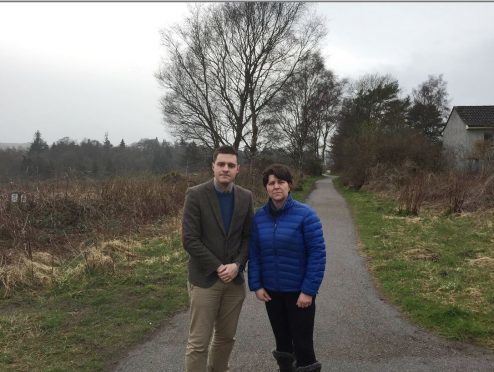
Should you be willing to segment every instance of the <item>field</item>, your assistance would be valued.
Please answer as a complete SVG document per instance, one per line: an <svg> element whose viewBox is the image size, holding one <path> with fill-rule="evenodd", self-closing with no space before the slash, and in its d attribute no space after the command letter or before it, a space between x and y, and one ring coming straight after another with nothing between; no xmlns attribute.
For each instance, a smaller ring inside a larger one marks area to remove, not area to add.
<svg viewBox="0 0 494 372"><path fill-rule="evenodd" d="M105 370L129 347L139 342L176 312L186 309L188 301L186 289L186 255L180 240L180 214L186 186L200 181L200 179L185 179L177 175L136 180L114 179L98 184L52 184L29 188L24 186L31 204L14 208L4 200L3 205L1 244L2 263L0 267L2 298L0 302L0 370L29 371ZM316 178L306 178L303 184L297 181L295 197L304 199L310 190ZM266 196L261 187L255 189L256 205L260 205Z"/></svg>
<svg viewBox="0 0 494 372"><path fill-rule="evenodd" d="M95 192L97 186L72 188L64 185L66 192L41 193L36 197L46 205L58 205L52 200L69 200L71 195L82 195L69 205L84 206L73 225L57 225L55 217L36 217L41 208L32 207L18 211L21 221L51 221L52 225L32 224L25 234L9 235L6 229L2 230L2 264L0 270L2 281L2 299L0 303L0 370L60 371L65 370L104 370L120 357L125 350L139 342L175 313L187 307L185 254L180 241L180 211L186 186L196 181L182 179L176 174L171 182L161 177L144 180L115 180L102 184L112 191L115 206L104 205L108 192ZM494 255L493 212L488 210L458 214L440 212L436 205L424 203L418 215L404 214L397 197L369 191L352 191L339 185L340 190L352 206L364 254L382 292L413 321L432 331L447 337L474 343L494 350ZM165 195L171 186L183 196L172 199L167 207L172 212L167 215L157 211L158 202L149 211L139 207L136 200L154 200L150 195ZM306 178L294 186L294 196L301 201L310 191L316 178ZM255 190L257 207L266 199L261 186ZM99 204L99 214L90 208ZM31 252L25 249L30 240Z"/></svg>

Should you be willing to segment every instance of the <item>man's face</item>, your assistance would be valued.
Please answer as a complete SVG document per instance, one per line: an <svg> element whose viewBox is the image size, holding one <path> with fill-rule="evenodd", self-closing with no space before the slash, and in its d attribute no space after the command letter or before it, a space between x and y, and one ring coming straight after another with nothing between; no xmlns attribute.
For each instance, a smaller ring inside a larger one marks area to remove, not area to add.
<svg viewBox="0 0 494 372"><path fill-rule="evenodd" d="M239 167L238 163L237 156L232 154L223 154L219 153L215 161L212 166L214 177L219 184L226 186L234 181L239 171Z"/></svg>

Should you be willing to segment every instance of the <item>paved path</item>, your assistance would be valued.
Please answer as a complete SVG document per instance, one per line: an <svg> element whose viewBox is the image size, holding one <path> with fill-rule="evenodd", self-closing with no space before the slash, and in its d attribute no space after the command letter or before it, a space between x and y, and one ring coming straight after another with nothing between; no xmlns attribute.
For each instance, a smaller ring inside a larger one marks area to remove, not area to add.
<svg viewBox="0 0 494 372"><path fill-rule="evenodd" d="M314 207L322 221L328 249L327 255L328 263L325 279L317 299L315 342L317 358L323 363L323 371L374 371L378 372L395 371L448 371L485 371L494 372L494 354L472 346L448 341L432 336L412 325L392 307L381 300L366 269L365 262L358 254L356 236L349 211L342 197L335 190L329 177L317 182L316 188L309 196L308 203ZM277 370L270 354L274 341L263 305L249 293L243 308L237 336L237 341L231 361L232 372L272 372ZM187 313L182 313L173 318L147 342L133 350L116 366L116 371L154 371L179 372L183 370L183 357L186 340L187 322Z"/></svg>

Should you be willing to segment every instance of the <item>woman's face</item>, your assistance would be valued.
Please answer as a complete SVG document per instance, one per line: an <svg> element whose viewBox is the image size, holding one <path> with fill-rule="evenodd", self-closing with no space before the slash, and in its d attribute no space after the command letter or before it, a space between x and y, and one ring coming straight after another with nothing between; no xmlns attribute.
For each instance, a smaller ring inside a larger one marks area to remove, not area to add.
<svg viewBox="0 0 494 372"><path fill-rule="evenodd" d="M290 186L288 182L284 180L280 179L273 175L269 175L268 181L266 186L267 192L269 196L272 200L278 204L283 203L288 196L290 190Z"/></svg>

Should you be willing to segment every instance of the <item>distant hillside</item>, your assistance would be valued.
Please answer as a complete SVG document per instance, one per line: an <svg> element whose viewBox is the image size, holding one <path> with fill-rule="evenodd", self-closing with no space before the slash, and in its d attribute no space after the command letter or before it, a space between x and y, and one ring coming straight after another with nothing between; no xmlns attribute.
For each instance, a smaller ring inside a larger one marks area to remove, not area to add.
<svg viewBox="0 0 494 372"><path fill-rule="evenodd" d="M30 147L31 143L0 143L0 149L14 148L19 149L27 149Z"/></svg>

